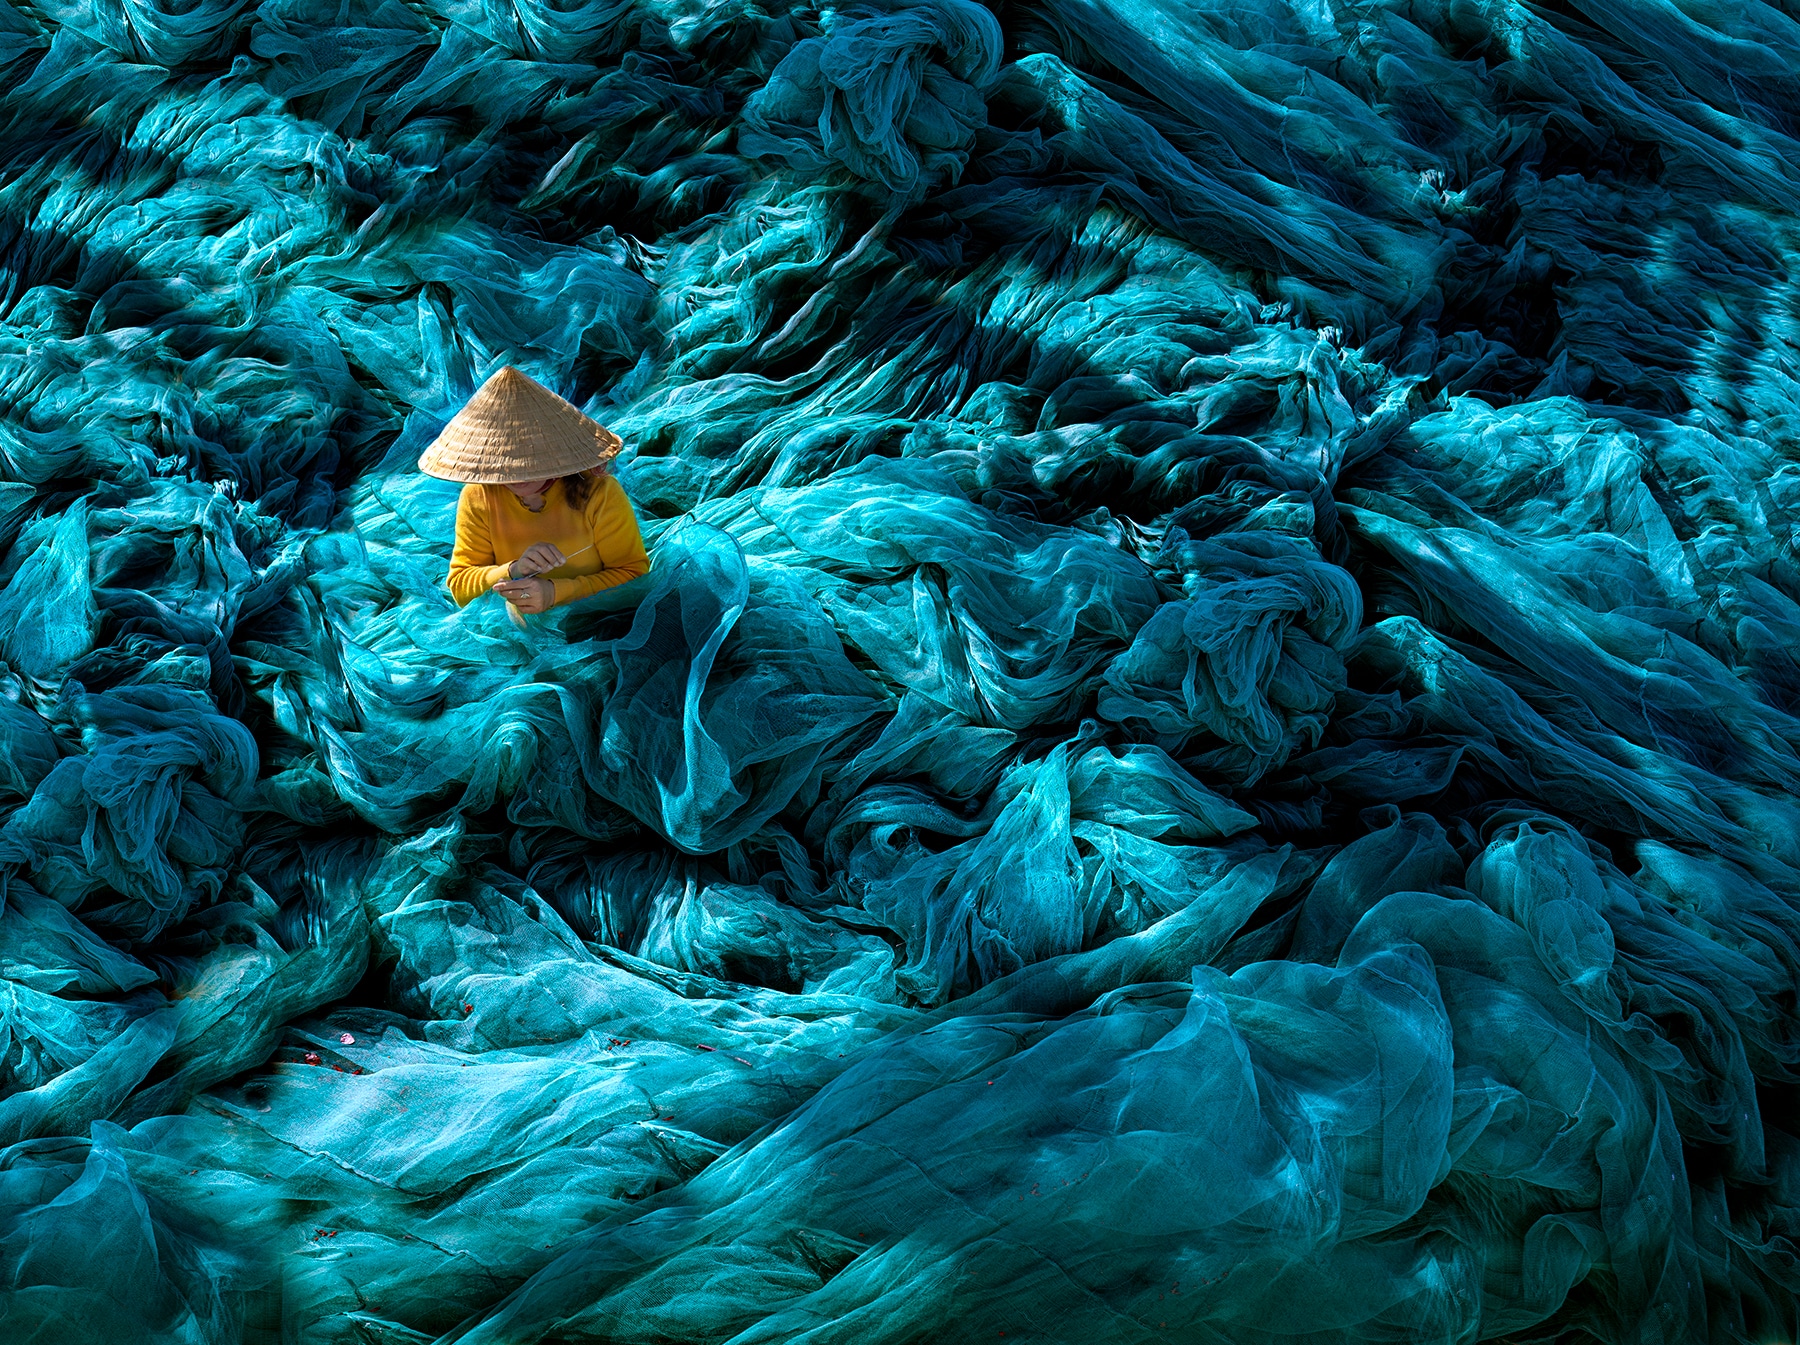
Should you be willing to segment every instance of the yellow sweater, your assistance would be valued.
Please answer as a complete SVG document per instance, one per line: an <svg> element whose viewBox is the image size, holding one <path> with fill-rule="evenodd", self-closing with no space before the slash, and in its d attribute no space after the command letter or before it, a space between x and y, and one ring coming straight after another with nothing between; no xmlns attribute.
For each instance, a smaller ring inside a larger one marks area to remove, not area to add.
<svg viewBox="0 0 1800 1345"><path fill-rule="evenodd" d="M650 566L633 509L618 481L608 474L596 481L584 505L578 509L569 505L560 479L548 489L542 510L533 513L504 485L465 484L460 495L448 583L457 604L463 607L508 577L508 566L535 542L553 542L570 560L542 576L553 580L555 604L567 603L645 574Z"/></svg>

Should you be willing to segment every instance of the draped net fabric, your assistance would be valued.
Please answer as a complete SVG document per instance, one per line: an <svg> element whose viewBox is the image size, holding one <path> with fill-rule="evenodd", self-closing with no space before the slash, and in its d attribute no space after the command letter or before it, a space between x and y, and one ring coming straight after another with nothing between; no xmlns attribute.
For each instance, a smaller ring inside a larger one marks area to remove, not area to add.
<svg viewBox="0 0 1800 1345"><path fill-rule="evenodd" d="M618 1342L1766 1342L1794 1337L1800 1277L1800 654L1800 17L1761 0L1369 0L1205 6L1170 0L862 0L838 10L771 0L10 0L0 14L0 1330L15 1345ZM491 598L458 611L444 589L456 488L418 475L417 454L492 369L509 362L586 408L631 446L619 465L655 560L644 579L517 628Z"/></svg>

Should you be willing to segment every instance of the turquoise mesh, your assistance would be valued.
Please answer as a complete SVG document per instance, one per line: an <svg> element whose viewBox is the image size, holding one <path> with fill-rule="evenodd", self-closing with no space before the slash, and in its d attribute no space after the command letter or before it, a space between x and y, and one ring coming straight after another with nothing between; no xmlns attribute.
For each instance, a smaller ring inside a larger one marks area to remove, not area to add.
<svg viewBox="0 0 1800 1345"><path fill-rule="evenodd" d="M1800 560L1800 18L1783 3L1057 0L860 0L842 9L766 0L9 0L0 14L0 1331L4 1345L946 1345L999 1341L1208 1345L1772 1345L1800 1334ZM516 365L615 429L654 567L633 583L516 626L493 596L458 610L444 587L457 487L420 476L416 457L487 375Z"/></svg>

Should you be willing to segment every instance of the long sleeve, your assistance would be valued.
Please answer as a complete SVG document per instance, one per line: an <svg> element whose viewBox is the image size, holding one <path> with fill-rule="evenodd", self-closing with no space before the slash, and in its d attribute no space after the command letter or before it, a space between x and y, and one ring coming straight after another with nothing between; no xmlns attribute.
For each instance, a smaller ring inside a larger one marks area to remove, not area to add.
<svg viewBox="0 0 1800 1345"><path fill-rule="evenodd" d="M555 605L572 602L626 582L648 572L649 562L636 517L628 498L616 479L608 474L598 485L584 512L589 523L595 554L602 567L597 573L575 577L553 579Z"/></svg>
<svg viewBox="0 0 1800 1345"><path fill-rule="evenodd" d="M508 564L498 564L486 510L483 486L468 485L463 488L458 502L455 539L448 576L448 585L458 606L465 606L508 576Z"/></svg>

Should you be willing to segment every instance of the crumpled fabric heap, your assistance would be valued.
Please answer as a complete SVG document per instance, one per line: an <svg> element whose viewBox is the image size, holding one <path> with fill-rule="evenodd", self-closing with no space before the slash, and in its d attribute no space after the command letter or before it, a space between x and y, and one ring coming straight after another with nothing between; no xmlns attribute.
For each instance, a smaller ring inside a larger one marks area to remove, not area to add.
<svg viewBox="0 0 1800 1345"><path fill-rule="evenodd" d="M1799 34L1777 6L1479 0L1197 7L1160 0L868 0L824 11L774 0L20 0L0 10L0 1332L19 1345L1098 1342L1772 1341L1800 1335L1800 1010L1800 468ZM654 557L643 579L517 627L492 598L458 610L444 588L457 488L419 475L416 456L489 372L513 363L624 436L618 467Z"/></svg>

